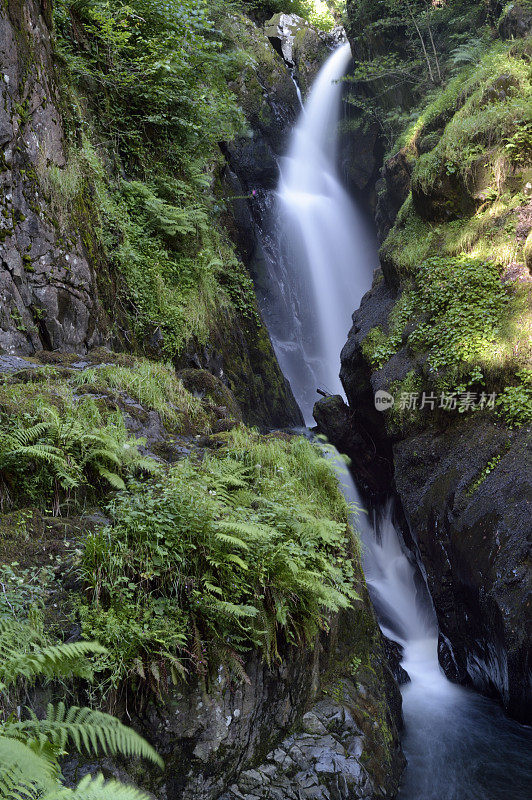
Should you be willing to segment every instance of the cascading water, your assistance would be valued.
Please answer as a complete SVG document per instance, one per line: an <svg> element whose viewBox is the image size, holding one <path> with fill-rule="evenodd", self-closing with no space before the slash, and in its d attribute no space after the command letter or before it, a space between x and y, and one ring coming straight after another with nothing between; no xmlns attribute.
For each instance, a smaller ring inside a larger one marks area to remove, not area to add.
<svg viewBox="0 0 532 800"><path fill-rule="evenodd" d="M351 315L370 286L373 270L378 263L376 243L362 215L356 208L339 180L337 164L337 131L342 90L341 79L352 56L347 43L338 49L321 69L293 135L288 154L283 163L278 191L278 214L281 221L274 245L266 254L282 296L265 309L265 316L282 369L290 379L293 391L307 423L311 420L318 385L332 393L343 393L339 378L340 361L339 357L351 325Z"/></svg>
<svg viewBox="0 0 532 800"><path fill-rule="evenodd" d="M340 80L351 57L348 44L333 53L319 74L294 135L283 170L278 195L284 223L263 239L263 253L270 285L262 293L262 308L282 369L289 380L306 419L310 420L316 387L320 384L331 391L341 391L338 375L339 355L349 329L350 317L370 283L377 250L362 218L338 180L336 165L336 133L341 97ZM435 615L425 583L405 554L389 508L372 526L364 514L355 520L363 540L366 577L383 632L403 646L403 665L411 680L402 690L405 725L404 749L409 763L399 800L529 800L532 777L530 762L531 730L507 719L496 704L468 690L450 683L440 670L437 654L438 631ZM337 470L347 499L359 504L359 495L350 476Z"/></svg>
<svg viewBox="0 0 532 800"><path fill-rule="evenodd" d="M371 596L384 634L403 647L403 665L411 680L402 690L405 727L403 746L408 764L399 800L529 800L532 783L532 763L530 759L532 733L530 729L509 720L495 703L446 679L439 665L437 652L438 634L435 616L426 586L407 557L392 519L391 506L372 526L365 514L356 514L355 524L361 534L364 556L364 569ZM358 492L351 477L343 471L339 475L346 499L360 506Z"/></svg>

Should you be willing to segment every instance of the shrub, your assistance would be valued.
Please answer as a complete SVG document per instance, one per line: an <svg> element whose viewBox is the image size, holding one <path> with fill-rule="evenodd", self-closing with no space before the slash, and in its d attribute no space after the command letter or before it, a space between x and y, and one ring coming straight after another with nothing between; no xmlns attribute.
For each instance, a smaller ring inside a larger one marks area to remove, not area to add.
<svg viewBox="0 0 532 800"><path fill-rule="evenodd" d="M23 495L38 503L52 502L56 513L60 511L60 501L81 487L97 487L102 482L116 489L125 489L124 476L139 469L154 471L154 462L141 456L138 447L141 442L130 437L126 430L122 415L118 412L109 414L105 421L92 398L77 403L65 404L62 409L41 400L31 412L27 411L18 416L10 415L8 431L0 434L0 485L4 501Z"/></svg>

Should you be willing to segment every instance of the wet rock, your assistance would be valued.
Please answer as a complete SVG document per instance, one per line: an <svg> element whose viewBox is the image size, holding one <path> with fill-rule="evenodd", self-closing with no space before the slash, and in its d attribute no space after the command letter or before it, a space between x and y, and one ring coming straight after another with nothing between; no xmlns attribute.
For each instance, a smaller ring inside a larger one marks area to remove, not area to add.
<svg viewBox="0 0 532 800"><path fill-rule="evenodd" d="M348 407L341 396L333 395L322 399L314 405L313 413L319 432L325 436L340 452L348 457L359 482L372 496L376 497L385 494L387 490L386 482L390 476L385 463L376 463L375 459L376 453L371 434L353 419L359 413Z"/></svg>
<svg viewBox="0 0 532 800"><path fill-rule="evenodd" d="M403 685L409 682L410 678L408 674L401 664L403 657L403 649L400 644L383 636L384 648L393 676L399 685Z"/></svg>
<svg viewBox="0 0 532 800"><path fill-rule="evenodd" d="M37 365L20 357L14 356L0 356L0 373L6 374L15 373L21 370L30 369L36 369Z"/></svg>
<svg viewBox="0 0 532 800"><path fill-rule="evenodd" d="M394 222L398 212L406 199L410 190L414 160L402 149L385 162L381 171L381 177L377 185L378 200L376 214L376 222L380 241L384 241Z"/></svg>
<svg viewBox="0 0 532 800"><path fill-rule="evenodd" d="M294 75L301 89L303 95L306 96L321 66L333 50L347 40L343 28L338 27L329 33L314 28L309 22L295 14L280 13L273 16L265 25L265 33L274 48L284 60L289 68L294 69Z"/></svg>

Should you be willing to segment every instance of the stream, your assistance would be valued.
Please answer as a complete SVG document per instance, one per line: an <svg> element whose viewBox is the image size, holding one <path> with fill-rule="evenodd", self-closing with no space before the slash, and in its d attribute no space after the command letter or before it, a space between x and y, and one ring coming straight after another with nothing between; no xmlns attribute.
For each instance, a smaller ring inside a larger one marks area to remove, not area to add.
<svg viewBox="0 0 532 800"><path fill-rule="evenodd" d="M281 366L290 383L308 426L311 422L317 387L343 395L339 378L340 354L351 324L351 316L371 284L372 274L378 263L376 237L342 185L337 168L337 125L341 108L342 78L352 57L348 43L334 52L320 71L295 130L281 172L276 201L278 225L264 238L263 247L270 287L261 306ZM360 513L355 521L363 543L365 576L383 633L403 646L403 666L411 680L402 689L405 724L403 747L408 763L398 800L530 800L532 782L532 730L509 719L495 702L448 681L438 663L436 618L427 586L394 525L391 505L371 519ZM343 471L338 474L347 500L360 504L359 494L351 477Z"/></svg>

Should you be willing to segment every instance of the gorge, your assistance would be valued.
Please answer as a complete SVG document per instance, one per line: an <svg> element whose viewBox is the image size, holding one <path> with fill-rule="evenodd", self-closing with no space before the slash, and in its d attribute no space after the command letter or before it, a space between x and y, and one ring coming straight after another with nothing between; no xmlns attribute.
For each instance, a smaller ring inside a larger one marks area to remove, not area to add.
<svg viewBox="0 0 532 800"><path fill-rule="evenodd" d="M0 797L179 800L525 800L530 787L530 502L532 191L530 4L482 0L214 1L7 0L0 8L0 680Z"/></svg>

